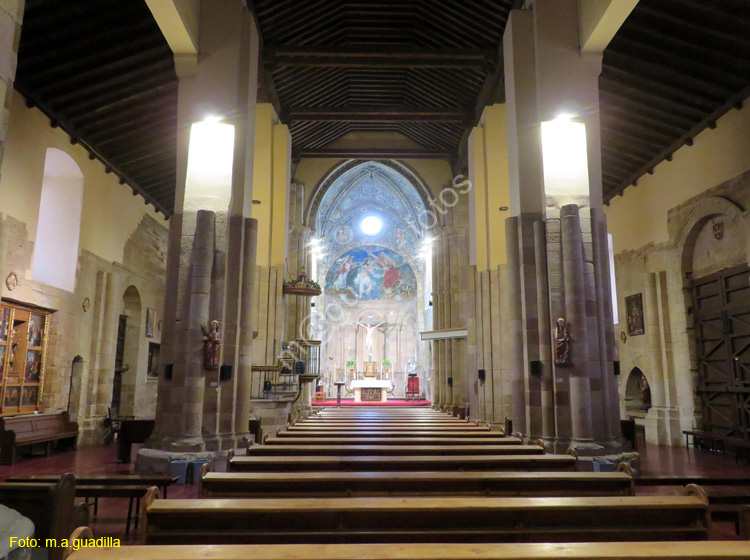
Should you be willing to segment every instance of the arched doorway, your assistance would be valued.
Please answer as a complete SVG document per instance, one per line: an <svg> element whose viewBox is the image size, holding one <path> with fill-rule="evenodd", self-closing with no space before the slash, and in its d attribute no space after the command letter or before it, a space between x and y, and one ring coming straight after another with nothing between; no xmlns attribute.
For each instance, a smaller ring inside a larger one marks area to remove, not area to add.
<svg viewBox="0 0 750 560"><path fill-rule="evenodd" d="M682 264L686 293L686 305L693 322L691 352L691 361L695 364L696 418L701 428L712 433L750 439L750 325L750 268L747 263L750 252L750 237L742 216L742 210L725 198L709 197L696 206L684 226L680 241Z"/></svg>
<svg viewBox="0 0 750 560"><path fill-rule="evenodd" d="M136 401L138 385L138 376L141 344L141 300L139 292L135 286L131 285L125 290L122 300L122 312L119 319L115 363L114 380L111 406L113 417L117 414L121 417L126 416L135 416Z"/></svg>
<svg viewBox="0 0 750 560"><path fill-rule="evenodd" d="M323 183L311 201L309 223L314 226L314 242L317 248L313 255L312 275L322 286L323 294L315 299L315 306L326 326L321 355L325 357L323 385L333 393L333 382L343 377L346 382L362 378L366 372L375 369L379 380L389 382L389 396L401 398L405 395L407 373L426 371L429 357L426 344L419 340L419 331L424 329L424 294L431 291L431 277L425 247L428 236L425 225L425 187L404 168L393 162L348 163L336 170Z"/></svg>

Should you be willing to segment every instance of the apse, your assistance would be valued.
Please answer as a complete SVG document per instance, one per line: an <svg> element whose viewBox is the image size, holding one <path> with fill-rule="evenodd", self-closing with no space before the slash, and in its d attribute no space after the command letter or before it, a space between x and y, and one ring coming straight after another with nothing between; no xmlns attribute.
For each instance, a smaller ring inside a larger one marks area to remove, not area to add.
<svg viewBox="0 0 750 560"><path fill-rule="evenodd" d="M413 183L416 179L383 162L366 162L349 168L330 183L324 193L319 193L315 224L316 249L314 270L324 291L315 304L329 327L322 343L324 385L333 389L334 381L351 381L361 377L365 369L376 369L377 378L388 381L389 396L402 397L406 387L408 373L423 375L429 370L429 349L419 341L419 330L425 330L425 308L431 288L430 260L424 249L427 233L424 226L425 207L420 185Z"/></svg>

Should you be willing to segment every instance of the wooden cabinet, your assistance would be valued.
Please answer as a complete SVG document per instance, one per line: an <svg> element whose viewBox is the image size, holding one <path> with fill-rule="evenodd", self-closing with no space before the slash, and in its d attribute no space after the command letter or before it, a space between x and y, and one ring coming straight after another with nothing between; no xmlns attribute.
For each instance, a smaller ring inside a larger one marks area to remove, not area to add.
<svg viewBox="0 0 750 560"><path fill-rule="evenodd" d="M49 311L26 307L2 301L0 305L0 416L29 413L42 410L41 402L43 390L49 322Z"/></svg>

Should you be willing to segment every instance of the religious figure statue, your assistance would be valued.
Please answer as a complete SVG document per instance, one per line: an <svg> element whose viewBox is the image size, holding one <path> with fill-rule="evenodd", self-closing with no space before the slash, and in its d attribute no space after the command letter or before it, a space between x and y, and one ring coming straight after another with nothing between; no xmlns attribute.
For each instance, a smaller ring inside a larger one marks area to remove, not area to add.
<svg viewBox="0 0 750 560"><path fill-rule="evenodd" d="M383 324L383 322L374 325L370 324L366 324L357 322L355 325L358 325L366 329L367 333L365 337L365 341L364 344L366 352L369 357L369 361L372 361L372 356L374 344L373 337L373 333L375 329Z"/></svg>
<svg viewBox="0 0 750 560"><path fill-rule="evenodd" d="M555 365L562 366L566 366L570 364L569 353L569 345L570 339L565 319L563 318L558 318L556 323L555 336L554 359Z"/></svg>
<svg viewBox="0 0 750 560"><path fill-rule="evenodd" d="M221 334L219 328L219 322L215 320L210 322L210 329L201 324L201 329L203 333L204 348L203 352L204 356L204 368L210 370L215 370L219 369L221 341Z"/></svg>

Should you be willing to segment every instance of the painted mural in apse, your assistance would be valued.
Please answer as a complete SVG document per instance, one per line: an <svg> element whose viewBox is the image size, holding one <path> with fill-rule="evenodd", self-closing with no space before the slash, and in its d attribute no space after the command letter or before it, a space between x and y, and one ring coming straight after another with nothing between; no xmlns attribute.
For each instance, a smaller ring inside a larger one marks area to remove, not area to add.
<svg viewBox="0 0 750 560"><path fill-rule="evenodd" d="M325 289L326 295L350 301L368 301L377 300L402 301L417 297L417 283L413 270L403 257L394 251L385 247L373 245L364 245L349 250L335 259L326 276Z"/></svg>

